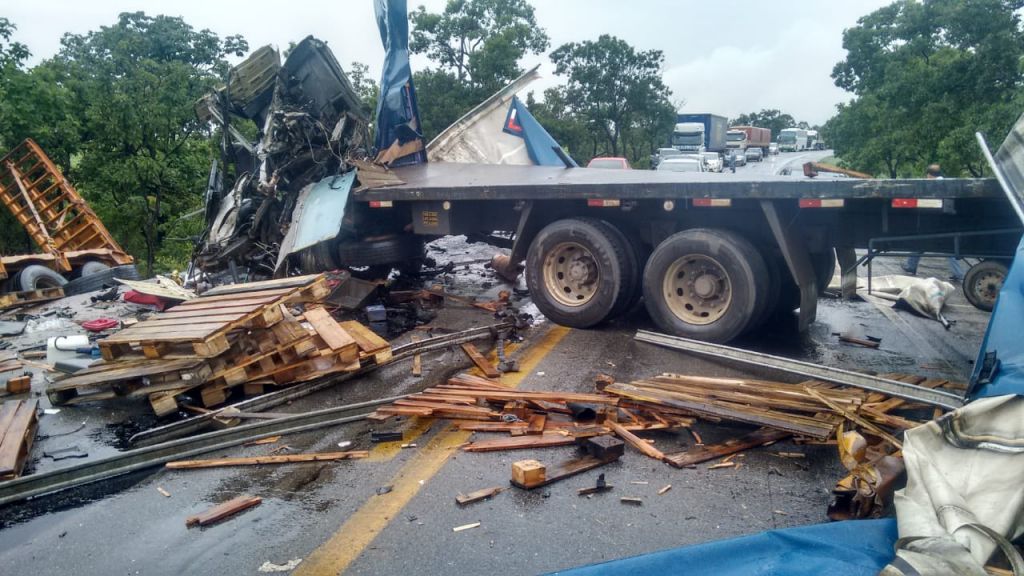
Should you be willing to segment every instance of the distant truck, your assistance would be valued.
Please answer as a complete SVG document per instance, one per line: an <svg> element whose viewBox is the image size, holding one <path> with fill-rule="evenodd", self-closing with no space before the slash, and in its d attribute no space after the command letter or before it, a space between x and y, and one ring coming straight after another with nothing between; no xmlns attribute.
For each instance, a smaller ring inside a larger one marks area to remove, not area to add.
<svg viewBox="0 0 1024 576"><path fill-rule="evenodd" d="M807 130L807 143L806 148L810 150L819 150L819 134L817 130Z"/></svg>
<svg viewBox="0 0 1024 576"><path fill-rule="evenodd" d="M727 131L726 138L727 147L731 149L738 149L744 151L748 148L761 148L763 153L767 155L767 149L771 142L771 130L769 129L750 126L733 126Z"/></svg>
<svg viewBox="0 0 1024 576"><path fill-rule="evenodd" d="M807 130L795 128L787 128L780 132L778 141L779 145L779 150L783 152L793 152L802 151L807 149Z"/></svg>
<svg viewBox="0 0 1024 576"><path fill-rule="evenodd" d="M722 153L726 148L727 117L710 114L678 114L671 142L672 146L678 150L689 153L715 152Z"/></svg>

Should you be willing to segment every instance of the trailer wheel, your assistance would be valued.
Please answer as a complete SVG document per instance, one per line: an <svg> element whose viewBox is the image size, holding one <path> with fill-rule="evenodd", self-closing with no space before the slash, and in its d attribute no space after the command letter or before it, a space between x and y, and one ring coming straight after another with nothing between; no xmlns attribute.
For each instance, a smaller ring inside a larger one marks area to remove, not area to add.
<svg viewBox="0 0 1024 576"><path fill-rule="evenodd" d="M76 278L69 282L65 288L66 295L75 295L90 292L117 285L116 279L139 280L139 275L138 270L134 264L129 264L106 269L96 273Z"/></svg>
<svg viewBox="0 0 1024 576"><path fill-rule="evenodd" d="M422 237L411 235L392 235L361 240L354 240L343 242L338 245L338 263L345 266L356 267L386 265L393 265L416 259L423 259L425 252Z"/></svg>
<svg viewBox="0 0 1024 576"><path fill-rule="evenodd" d="M65 286L68 282L62 275L42 265L35 264L27 266L20 271L12 283L19 291L28 291L49 288L56 288Z"/></svg>
<svg viewBox="0 0 1024 576"><path fill-rule="evenodd" d="M619 295L614 306L607 319L612 319L618 317L627 312L635 306L642 296L642 275L643 259L639 245L615 225L602 220L591 221L603 227L608 237L615 245L615 249L621 265L620 269L622 281Z"/></svg>
<svg viewBox="0 0 1024 576"><path fill-rule="evenodd" d="M591 327L609 318L618 302L624 295L623 268L624 250L607 225L591 220L567 219L554 222L541 230L530 245L526 262L526 281L535 304L546 317L559 324L576 328Z"/></svg>
<svg viewBox="0 0 1024 576"><path fill-rule="evenodd" d="M990 311L994 308L998 296L1009 269L1003 264L997 261L985 260L971 267L965 275L962 284L965 296L970 303L981 310Z"/></svg>
<svg viewBox="0 0 1024 576"><path fill-rule="evenodd" d="M72 272L73 278L77 278L91 275L99 273L102 273L110 268L108 265L96 260L90 260L85 262L79 267Z"/></svg>
<svg viewBox="0 0 1024 576"><path fill-rule="evenodd" d="M735 233L717 229L691 229L670 236L655 249L647 263L644 274L644 295L646 306L653 320L666 332L686 337L715 342L726 342L741 334L758 319L770 289L770 279L763 257L749 241Z"/></svg>

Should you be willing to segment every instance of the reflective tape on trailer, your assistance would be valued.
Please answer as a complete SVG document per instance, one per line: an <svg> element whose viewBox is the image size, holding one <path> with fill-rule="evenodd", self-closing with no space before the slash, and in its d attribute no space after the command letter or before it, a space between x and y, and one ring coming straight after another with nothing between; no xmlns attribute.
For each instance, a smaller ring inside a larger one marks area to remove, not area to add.
<svg viewBox="0 0 1024 576"><path fill-rule="evenodd" d="M621 207L621 200L617 199L588 199L587 202L588 207Z"/></svg>
<svg viewBox="0 0 1024 576"><path fill-rule="evenodd" d="M387 200L389 201L370 201L369 204L370 208L389 208L393 207L393 201Z"/></svg>
<svg viewBox="0 0 1024 576"><path fill-rule="evenodd" d="M799 199L799 208L843 208L845 204L845 199Z"/></svg>
<svg viewBox="0 0 1024 576"><path fill-rule="evenodd" d="M894 208L916 208L939 209L943 208L943 199L928 199L906 198L893 198L891 205Z"/></svg>
<svg viewBox="0 0 1024 576"><path fill-rule="evenodd" d="M701 198L696 198L692 200L692 206L697 207L731 207L731 199Z"/></svg>

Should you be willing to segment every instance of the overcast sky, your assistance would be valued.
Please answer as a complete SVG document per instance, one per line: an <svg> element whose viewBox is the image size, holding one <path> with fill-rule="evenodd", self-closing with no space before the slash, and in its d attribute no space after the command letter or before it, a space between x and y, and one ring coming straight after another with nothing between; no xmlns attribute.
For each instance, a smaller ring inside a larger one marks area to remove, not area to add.
<svg viewBox="0 0 1024 576"><path fill-rule="evenodd" d="M640 50L659 49L665 52L665 80L677 101L685 101L684 111L716 113L730 117L765 108L777 108L816 125L831 117L835 104L851 97L833 85L829 74L834 64L844 58L841 42L842 30L856 24L857 18L887 4L892 0L787 0L773 3L760 0L532 0L539 24L549 34L553 48L567 42L595 39L603 32L620 37ZM327 41L344 67L354 60L368 64L376 76L380 71L383 52L375 25L372 0L291 0L282 2L211 0L140 1L136 0L47 0L10 2L0 13L19 26L15 39L29 46L34 63L55 53L64 32L84 33L115 22L119 12L142 11L180 16L197 29L208 28L222 36L241 33L254 48L268 43L283 47L310 34ZM526 59L525 66L541 63L543 78L530 87L537 91L559 82L546 55ZM447 0L410 0L410 9L423 3L430 11L440 11ZM414 70L429 65L425 59L413 58Z"/></svg>

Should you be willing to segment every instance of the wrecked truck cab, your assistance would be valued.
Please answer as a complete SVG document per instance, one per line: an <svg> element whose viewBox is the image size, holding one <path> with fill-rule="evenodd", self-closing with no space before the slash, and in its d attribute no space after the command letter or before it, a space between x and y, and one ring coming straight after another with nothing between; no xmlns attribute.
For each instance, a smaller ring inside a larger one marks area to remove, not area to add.
<svg viewBox="0 0 1024 576"><path fill-rule="evenodd" d="M221 128L221 157L212 169L207 194L208 225L195 258L198 267L207 273L226 269L233 263L255 275L266 276L288 272L291 255L296 267L312 272L336 267L336 247L347 207L347 193L355 177L350 159L368 157L369 140L367 109L327 44L311 36L298 43L283 61L276 50L268 46L259 49L230 71L225 85L196 103L197 116ZM247 138L234 124L252 120L260 132L255 140ZM316 223L307 221L316 215Z"/></svg>

